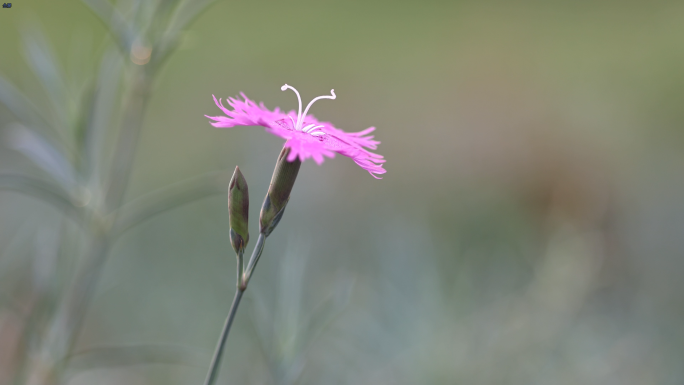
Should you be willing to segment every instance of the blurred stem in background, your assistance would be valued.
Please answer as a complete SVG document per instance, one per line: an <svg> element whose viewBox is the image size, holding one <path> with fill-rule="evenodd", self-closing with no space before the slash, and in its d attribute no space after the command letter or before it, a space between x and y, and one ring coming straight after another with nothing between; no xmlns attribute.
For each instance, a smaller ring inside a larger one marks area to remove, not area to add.
<svg viewBox="0 0 684 385"><path fill-rule="evenodd" d="M23 333L22 353L30 359L20 361L22 365L14 375L15 383L42 385L61 383L72 350L76 342L111 246L123 232L153 215L191 201L222 192L216 174L202 176L152 193L129 204L123 203L135 157L137 142L155 77L165 61L177 46L183 29L210 4L212 0L189 1L185 0L134 1L126 11L105 0L83 0L104 23L119 49L119 55L105 53L100 71L100 77L77 98L70 98L62 76L45 40L41 38L27 41L27 57L59 116L55 120L45 116L8 81L0 79L0 101L8 107L21 122L8 136L9 145L23 153L51 176L54 180L45 180L22 174L0 174L0 188L16 191L51 203L77 222L86 234L86 253L81 258L75 274L67 282L55 305L48 306L47 324L40 322L46 309L31 310L27 324L32 326ZM101 174L100 165L106 163L103 131L112 126L111 122L119 122L118 135L108 172ZM123 105L117 114L113 113L119 83L123 83ZM126 66L116 68L122 57ZM75 99L77 108L68 108ZM65 234L60 242L68 242Z"/></svg>

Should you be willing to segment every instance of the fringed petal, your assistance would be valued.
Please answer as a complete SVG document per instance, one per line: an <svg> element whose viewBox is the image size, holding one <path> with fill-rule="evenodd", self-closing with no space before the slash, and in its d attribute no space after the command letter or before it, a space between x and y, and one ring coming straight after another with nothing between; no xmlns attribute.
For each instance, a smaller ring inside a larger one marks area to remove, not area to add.
<svg viewBox="0 0 684 385"><path fill-rule="evenodd" d="M355 163L368 172L376 179L382 179L377 176L387 173L382 164L386 162L382 155L373 153L367 150L375 150L380 142L374 139L374 135L367 135L376 130L374 126L358 132L349 133L334 127L330 122L320 122L312 115L307 115L302 126L307 126L311 124L322 127L311 133L296 130L293 123L297 118L297 114L294 110L287 113L281 112L279 108L271 111L262 103L257 104L246 97L245 93L240 93L242 100L229 97L226 101L230 109L223 105L222 100L213 97L215 103L226 116L205 116L214 121L210 123L215 127L226 128L238 126L252 126L257 125L265 127L268 132L286 140L284 146L291 149L287 159L290 162L298 158L303 162L311 157L319 165L323 163L326 157L333 158L338 153L353 159Z"/></svg>

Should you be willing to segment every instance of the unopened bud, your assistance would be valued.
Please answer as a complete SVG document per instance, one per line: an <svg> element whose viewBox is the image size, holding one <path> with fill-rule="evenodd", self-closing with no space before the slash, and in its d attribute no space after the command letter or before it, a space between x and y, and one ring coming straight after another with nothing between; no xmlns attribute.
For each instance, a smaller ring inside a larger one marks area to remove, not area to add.
<svg viewBox="0 0 684 385"><path fill-rule="evenodd" d="M249 240L248 225L249 204L248 187L245 179L237 166L230 181L228 195L228 203L230 227L230 237L231 243L236 253L242 253L244 250Z"/></svg>
<svg viewBox="0 0 684 385"><path fill-rule="evenodd" d="M291 149L284 147L278 158L267 195L262 206L260 216L260 232L267 236L271 233L281 219L288 201L299 170L302 162L297 158L291 162L286 161Z"/></svg>

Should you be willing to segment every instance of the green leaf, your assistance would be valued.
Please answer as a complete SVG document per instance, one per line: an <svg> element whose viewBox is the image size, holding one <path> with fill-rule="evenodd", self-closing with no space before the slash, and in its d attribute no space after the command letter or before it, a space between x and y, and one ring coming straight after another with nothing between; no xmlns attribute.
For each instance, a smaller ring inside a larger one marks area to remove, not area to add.
<svg viewBox="0 0 684 385"><path fill-rule="evenodd" d="M73 134L68 131L70 127L70 115L74 111L75 105L74 101L68 90L64 81L65 77L63 72L59 67L56 57L50 48L49 44L44 36L37 27L23 35L25 57L29 65L45 90L51 105L54 118L50 120L56 121L57 128L62 130L66 133Z"/></svg>
<svg viewBox="0 0 684 385"><path fill-rule="evenodd" d="M72 194L77 191L77 180L75 171L71 163L54 147L37 133L18 123L14 123L7 127L4 137L10 148L20 152L28 158L36 165L42 169L61 185L64 190Z"/></svg>
<svg viewBox="0 0 684 385"><path fill-rule="evenodd" d="M156 215L194 201L218 194L225 194L225 190L227 175L223 172L212 172L182 181L144 195L126 204L119 210L117 222L110 236L113 241L126 231L148 219Z"/></svg>
<svg viewBox="0 0 684 385"><path fill-rule="evenodd" d="M205 368L204 367L209 358L206 354L195 351L185 346L175 345L147 344L134 344L130 345L108 346L91 348L77 352L69 357L69 366L74 369L87 370L98 368L106 368L135 365L150 364L160 364L185 365Z"/></svg>
<svg viewBox="0 0 684 385"><path fill-rule="evenodd" d="M180 1L170 18L167 27L155 49L157 53L154 57L153 65L156 67L161 66L171 53L177 48L180 36L184 29L196 19L204 11L208 9L211 4L216 0L187 0Z"/></svg>
<svg viewBox="0 0 684 385"><path fill-rule="evenodd" d="M33 104L30 99L23 94L10 82L0 76L0 103L4 104L24 125L40 130L44 137L54 146L64 152L68 152L69 147L65 133L57 131L51 123L49 119L44 115L42 111Z"/></svg>
<svg viewBox="0 0 684 385"><path fill-rule="evenodd" d="M70 195L49 181L25 175L15 174L0 174L0 190L9 190L32 196L52 205L61 210L77 222L80 223L81 215L81 209L73 204Z"/></svg>
<svg viewBox="0 0 684 385"><path fill-rule="evenodd" d="M135 26L126 21L126 19L108 0L82 0L84 4L90 8L91 10L105 25L123 53L127 55L136 36L138 35L135 29Z"/></svg>

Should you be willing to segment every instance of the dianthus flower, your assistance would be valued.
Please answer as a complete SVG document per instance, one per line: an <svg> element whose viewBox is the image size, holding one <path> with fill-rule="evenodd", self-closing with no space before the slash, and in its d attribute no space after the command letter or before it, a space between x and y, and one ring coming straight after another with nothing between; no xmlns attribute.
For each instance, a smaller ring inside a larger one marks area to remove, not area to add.
<svg viewBox="0 0 684 385"><path fill-rule="evenodd" d="M318 121L313 115L307 114L310 108L319 99L336 99L335 92L331 89L331 96L319 96L310 101L302 114L302 103L300 95L295 88L286 84L280 88L284 91L290 89L296 93L299 103L298 113L293 110L287 113L281 112L279 108L271 111L265 107L263 103L257 104L241 93L243 100L228 97L227 101L232 110L225 107L220 99L213 98L216 104L226 116L204 116L215 121L211 123L214 127L227 128L238 126L251 126L256 125L265 127L267 131L286 140L284 146L290 149L287 161L291 162L298 158L301 162L311 157L319 165L323 163L325 156L333 158L336 153L349 157L374 177L381 180L378 176L386 172L382 165L385 161L381 155L370 152L366 149L376 149L380 141L373 140L374 136L367 135L374 131L375 126L359 132L348 133L340 129L335 128L331 123Z"/></svg>

